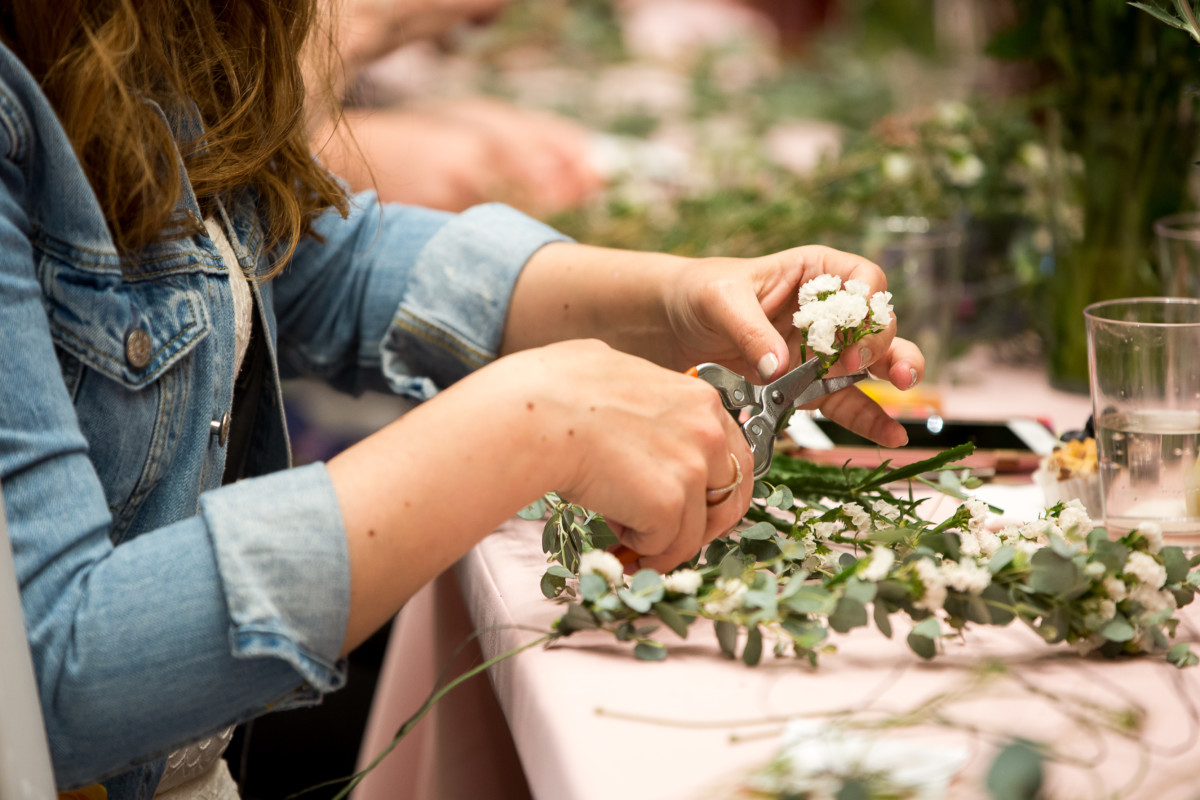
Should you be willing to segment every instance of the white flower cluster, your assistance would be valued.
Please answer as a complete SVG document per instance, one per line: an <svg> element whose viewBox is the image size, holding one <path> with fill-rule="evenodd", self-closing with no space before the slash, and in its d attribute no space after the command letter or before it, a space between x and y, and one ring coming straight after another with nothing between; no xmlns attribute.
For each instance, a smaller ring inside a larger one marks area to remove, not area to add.
<svg viewBox="0 0 1200 800"><path fill-rule="evenodd" d="M744 595L748 592L748 586L739 578L721 578L716 581L716 597L704 603L704 611L708 614L715 617L726 617L740 609Z"/></svg>
<svg viewBox="0 0 1200 800"><path fill-rule="evenodd" d="M684 568L663 577L665 591L683 595L695 595L703 582L703 576L695 570Z"/></svg>
<svg viewBox="0 0 1200 800"><path fill-rule="evenodd" d="M582 554L580 558L579 571L580 575L592 573L599 575L603 578L612 586L624 587L624 571L622 565L616 556L604 550L594 549Z"/></svg>
<svg viewBox="0 0 1200 800"><path fill-rule="evenodd" d="M948 560L938 564L931 558L922 558L915 562L915 570L924 590L922 598L914 603L915 606L934 612L940 611L944 605L948 590L952 589L958 592L978 595L991 584L991 574L987 567L978 563L973 557L964 556L957 561Z"/></svg>
<svg viewBox="0 0 1200 800"><path fill-rule="evenodd" d="M892 320L891 292L870 293L870 287L864 282L852 278L843 285L841 278L834 275L822 274L805 283L799 290L799 310L793 315L793 322L796 327L807 332L806 343L815 351L827 356L836 355L844 344L858 339L863 335L883 330Z"/></svg>

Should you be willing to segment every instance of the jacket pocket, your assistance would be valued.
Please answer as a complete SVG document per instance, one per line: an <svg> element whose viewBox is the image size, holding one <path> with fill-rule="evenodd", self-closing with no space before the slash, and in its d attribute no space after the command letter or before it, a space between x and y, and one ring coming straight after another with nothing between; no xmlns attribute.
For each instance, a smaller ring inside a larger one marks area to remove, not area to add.
<svg viewBox="0 0 1200 800"><path fill-rule="evenodd" d="M42 254L40 264L49 323L67 386L74 400L78 420L113 516L111 536L115 543L127 537L146 498L158 485L185 437L189 390L193 383L191 371L200 367L189 356L212 328L201 274L173 271L147 278L128 280L118 270L90 269Z"/></svg>

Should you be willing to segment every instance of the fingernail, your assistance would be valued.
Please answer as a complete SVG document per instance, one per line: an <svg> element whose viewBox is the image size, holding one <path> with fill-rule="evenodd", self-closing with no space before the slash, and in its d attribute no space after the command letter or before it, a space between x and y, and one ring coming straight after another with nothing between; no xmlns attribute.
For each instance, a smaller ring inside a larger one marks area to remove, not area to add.
<svg viewBox="0 0 1200 800"><path fill-rule="evenodd" d="M761 358L757 365L757 369L762 379L767 381L775 372L779 363L778 358L772 353L768 353Z"/></svg>
<svg viewBox="0 0 1200 800"><path fill-rule="evenodd" d="M863 369L867 367L871 361L872 353L870 349L864 346L859 351L860 358L859 369Z"/></svg>
<svg viewBox="0 0 1200 800"><path fill-rule="evenodd" d="M918 380L918 373L915 367L910 367L909 370L910 378L910 382L908 388L913 388L917 384Z"/></svg>

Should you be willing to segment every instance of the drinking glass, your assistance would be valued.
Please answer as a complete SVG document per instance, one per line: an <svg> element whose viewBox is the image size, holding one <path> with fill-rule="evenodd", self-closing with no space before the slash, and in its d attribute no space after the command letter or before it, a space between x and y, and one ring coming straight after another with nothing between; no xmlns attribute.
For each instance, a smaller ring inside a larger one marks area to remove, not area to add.
<svg viewBox="0 0 1200 800"><path fill-rule="evenodd" d="M1157 297L1112 300L1093 304L1085 309L1091 394L1095 418L1099 473L1105 520L1110 532L1119 536L1147 521L1160 525L1166 541L1194 552L1200 547L1200 299Z"/></svg>
<svg viewBox="0 0 1200 800"><path fill-rule="evenodd" d="M1161 218L1154 223L1160 271L1163 282L1162 292L1165 296L1200 298L1200 213L1189 212L1175 214Z"/></svg>
<svg viewBox="0 0 1200 800"><path fill-rule="evenodd" d="M874 220L868 225L861 241L849 248L877 263L886 275L889 289L892 293L899 334L913 341L921 348L926 360L925 380L930 385L934 385L951 354L952 330L962 293L964 232L960 223L934 221L923 217L890 216Z"/></svg>

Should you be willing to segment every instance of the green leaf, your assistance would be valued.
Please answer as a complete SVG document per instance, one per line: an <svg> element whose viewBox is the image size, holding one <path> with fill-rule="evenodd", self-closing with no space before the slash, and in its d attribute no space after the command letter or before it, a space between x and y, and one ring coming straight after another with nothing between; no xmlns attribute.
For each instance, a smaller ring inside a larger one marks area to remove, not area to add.
<svg viewBox="0 0 1200 800"><path fill-rule="evenodd" d="M857 578L851 578L846 582L844 592L845 596L864 604L872 601L875 597L877 591L876 586L873 582L866 582L862 581Z"/></svg>
<svg viewBox="0 0 1200 800"><path fill-rule="evenodd" d="M775 526L767 522L759 522L743 530L737 532L740 539L753 540L764 540L773 538L776 534L776 530Z"/></svg>
<svg viewBox="0 0 1200 800"><path fill-rule="evenodd" d="M1200 664L1200 659L1190 649L1188 642L1180 642L1170 647L1166 657L1167 661L1180 668L1191 667Z"/></svg>
<svg viewBox="0 0 1200 800"><path fill-rule="evenodd" d="M890 639L892 635L892 630L886 606L883 602L875 602L873 609L873 614L874 620L878 629L885 637Z"/></svg>
<svg viewBox="0 0 1200 800"><path fill-rule="evenodd" d="M1144 11L1163 23L1182 30L1189 31L1188 25L1182 20L1160 9L1141 2L1129 2L1129 5ZM1187 3L1191 0L1183 0Z"/></svg>
<svg viewBox="0 0 1200 800"><path fill-rule="evenodd" d="M934 616L930 616L916 624L912 630L912 635L933 639L938 638L943 634L939 620Z"/></svg>
<svg viewBox="0 0 1200 800"><path fill-rule="evenodd" d="M1092 559L1104 564L1108 572L1112 574L1118 574L1122 571L1130 552L1128 547L1117 542L1112 541L1105 538L1094 545Z"/></svg>
<svg viewBox="0 0 1200 800"><path fill-rule="evenodd" d="M565 614L555 623L556 629L566 635L576 631L590 630L597 627L597 622L593 614L581 605L574 603L570 603Z"/></svg>
<svg viewBox="0 0 1200 800"><path fill-rule="evenodd" d="M833 595L821 586L815 585L805 585L783 600L783 604L791 610L801 613L820 615L826 614L833 608L835 603Z"/></svg>
<svg viewBox="0 0 1200 800"><path fill-rule="evenodd" d="M748 628L747 641L743 649L742 658L743 662L748 666L756 666L761 659L762 653L762 636L761 631L757 625Z"/></svg>
<svg viewBox="0 0 1200 800"><path fill-rule="evenodd" d="M1001 546L988 560L988 569L991 574L995 575L1011 563L1016 555L1017 551L1013 546L1005 544Z"/></svg>
<svg viewBox="0 0 1200 800"><path fill-rule="evenodd" d="M637 659L645 661L661 661L665 659L668 654L665 646L657 642L649 641L642 641L637 643L634 649L634 655Z"/></svg>
<svg viewBox="0 0 1200 800"><path fill-rule="evenodd" d="M631 580L631 587L632 591L646 597L653 603L662 599L665 589L661 575L657 571L650 569L638 570Z"/></svg>
<svg viewBox="0 0 1200 800"><path fill-rule="evenodd" d="M910 479L927 472L936 471L950 463L960 460L972 454L975 448L973 443L965 443L948 449L930 458L920 461L889 471L867 483L858 487L860 491L878 488L887 483Z"/></svg>
<svg viewBox="0 0 1200 800"><path fill-rule="evenodd" d="M993 583L984 589L980 596L986 603L989 617L989 624L1000 626L1009 624L1015 617L1013 600L1009 588Z"/></svg>
<svg viewBox="0 0 1200 800"><path fill-rule="evenodd" d="M1109 641L1118 642L1124 642L1131 641L1137 633L1131 623L1123 615L1117 615L1098 631L1103 636Z"/></svg>
<svg viewBox="0 0 1200 800"><path fill-rule="evenodd" d="M739 551L733 550L728 553L721 561L719 567L720 577L725 579L736 578L740 578L746 566Z"/></svg>
<svg viewBox="0 0 1200 800"><path fill-rule="evenodd" d="M856 778L848 778L843 783L835 796L835 800L871 800L872 794L871 788L866 781Z"/></svg>
<svg viewBox="0 0 1200 800"><path fill-rule="evenodd" d="M686 617L669 603L663 602L654 603L653 609L658 618L669 628L681 638L687 639L689 622L695 617L690 616Z"/></svg>
<svg viewBox="0 0 1200 800"><path fill-rule="evenodd" d="M1036 629L1040 636L1048 643L1057 643L1065 638L1067 630L1066 612L1061 608L1054 607L1050 609L1041 619Z"/></svg>
<svg viewBox="0 0 1200 800"><path fill-rule="evenodd" d="M1057 554L1066 559L1072 559L1078 552L1074 546L1068 542L1062 537L1054 534L1050 534L1049 539L1050 548Z"/></svg>
<svg viewBox="0 0 1200 800"><path fill-rule="evenodd" d="M565 587L565 580L563 577L551 574L549 571L542 576L540 583L541 592L546 598L551 599L555 598L562 592Z"/></svg>
<svg viewBox="0 0 1200 800"><path fill-rule="evenodd" d="M891 527L893 528L879 529L873 531L865 537L866 541L890 545L907 540L922 530L918 528L902 527Z"/></svg>
<svg viewBox="0 0 1200 800"><path fill-rule="evenodd" d="M640 614L646 613L650 611L652 603L648 597L635 593L629 589L620 587L617 591L617 595L626 606Z"/></svg>
<svg viewBox="0 0 1200 800"><path fill-rule="evenodd" d="M1007 746L997 755L988 772L986 784L991 796L992 800L1029 800L1042 797L1043 777L1043 758L1039 746L1029 741L1018 739Z"/></svg>
<svg viewBox="0 0 1200 800"><path fill-rule="evenodd" d="M540 498L517 513L518 518L529 520L536 520L541 519L545 514L547 508L545 498Z"/></svg>
<svg viewBox="0 0 1200 800"><path fill-rule="evenodd" d="M766 506L780 508L785 510L789 510L794 507L795 503L794 497L790 488L785 485L778 485L770 495L764 501Z"/></svg>
<svg viewBox="0 0 1200 800"><path fill-rule="evenodd" d="M548 574L568 579L575 577L575 573L558 564L552 564L547 571Z"/></svg>
<svg viewBox="0 0 1200 800"><path fill-rule="evenodd" d="M593 548L598 549L605 550L619 543L618 538L606 521L601 518L597 517L590 522L588 526L591 532L591 541Z"/></svg>
<svg viewBox="0 0 1200 800"><path fill-rule="evenodd" d="M1036 551L1031 559L1030 587L1036 592L1050 595L1067 596L1082 582L1082 576L1078 568L1071 559L1062 556L1050 549L1045 548Z"/></svg>
<svg viewBox="0 0 1200 800"><path fill-rule="evenodd" d="M579 580L579 591L582 598L586 601L595 601L600 597L608 593L610 588L605 579L594 573L589 573L581 576Z"/></svg>
<svg viewBox="0 0 1200 800"><path fill-rule="evenodd" d="M813 620L789 616L781 620L780 625L792 638L798 647L809 650L815 647L827 638L828 632L824 626Z"/></svg>
<svg viewBox="0 0 1200 800"><path fill-rule="evenodd" d="M752 497L756 499L764 499L769 497L773 494L774 488L771 484L764 481L755 481L753 488Z"/></svg>
<svg viewBox="0 0 1200 800"><path fill-rule="evenodd" d="M715 632L721 651L730 658L736 657L736 652L738 633L738 627L735 623L725 620L719 620L714 623Z"/></svg>
<svg viewBox="0 0 1200 800"><path fill-rule="evenodd" d="M928 660L932 659L936 654L936 645L934 640L928 637L919 635L911 631L907 638L907 642L909 646L917 655L923 659Z"/></svg>
<svg viewBox="0 0 1200 800"><path fill-rule="evenodd" d="M542 539L542 551L548 553L555 553L557 550L556 544L558 539L558 533L557 520L553 517L544 524Z"/></svg>
<svg viewBox="0 0 1200 800"><path fill-rule="evenodd" d="M854 628L865 626L868 621L867 613L864 604L851 598L843 596L839 599L835 608L828 618L829 627L840 633L846 633Z"/></svg>
<svg viewBox="0 0 1200 800"><path fill-rule="evenodd" d="M1159 554L1167 574L1166 583L1171 584L1179 583L1186 579L1188 571L1188 559L1181 548L1177 546L1164 546Z"/></svg>

